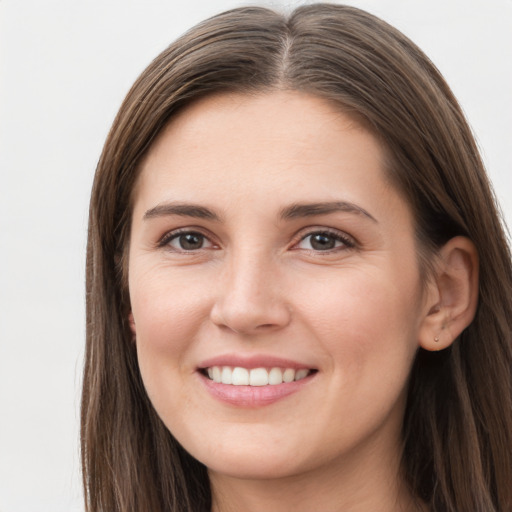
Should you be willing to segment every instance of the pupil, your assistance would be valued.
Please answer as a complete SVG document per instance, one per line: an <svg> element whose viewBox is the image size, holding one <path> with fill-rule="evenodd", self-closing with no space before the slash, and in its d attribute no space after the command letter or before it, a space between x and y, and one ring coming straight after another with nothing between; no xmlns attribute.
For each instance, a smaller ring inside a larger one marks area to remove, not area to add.
<svg viewBox="0 0 512 512"><path fill-rule="evenodd" d="M179 240L181 248L185 250L189 250L200 249L203 244L203 239L201 235L193 234L185 234L181 235Z"/></svg>
<svg viewBox="0 0 512 512"><path fill-rule="evenodd" d="M326 250L334 248L335 244L335 240L331 236L327 234L317 234L312 237L311 241L311 245L314 249L321 250Z"/></svg>

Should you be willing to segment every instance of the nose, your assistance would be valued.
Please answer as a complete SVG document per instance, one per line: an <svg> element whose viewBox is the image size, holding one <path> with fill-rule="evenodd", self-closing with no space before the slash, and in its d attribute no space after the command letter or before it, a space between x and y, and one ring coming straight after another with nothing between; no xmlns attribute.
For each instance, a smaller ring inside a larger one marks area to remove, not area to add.
<svg viewBox="0 0 512 512"><path fill-rule="evenodd" d="M286 290L279 276L277 265L256 256L246 257L242 255L227 264L220 276L218 294L210 315L213 323L220 327L239 334L252 335L270 332L284 328L291 322L291 308L289 303L285 300Z"/></svg>

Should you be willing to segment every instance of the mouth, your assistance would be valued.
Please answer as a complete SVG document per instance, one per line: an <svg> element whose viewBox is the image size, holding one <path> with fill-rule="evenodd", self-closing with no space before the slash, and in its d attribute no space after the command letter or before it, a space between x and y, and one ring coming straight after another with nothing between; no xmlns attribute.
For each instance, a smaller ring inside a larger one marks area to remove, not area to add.
<svg viewBox="0 0 512 512"><path fill-rule="evenodd" d="M225 404L239 408L257 408L275 403L311 386L319 370L306 364L290 359L285 359L268 354L249 355L231 354L224 354L202 362L197 368L197 373L207 392L216 399Z"/></svg>
<svg viewBox="0 0 512 512"><path fill-rule="evenodd" d="M290 383L302 380L317 372L317 370L304 368L269 367L246 368L239 366L210 366L199 370L202 375L215 383L236 386L249 386L253 387L274 386Z"/></svg>

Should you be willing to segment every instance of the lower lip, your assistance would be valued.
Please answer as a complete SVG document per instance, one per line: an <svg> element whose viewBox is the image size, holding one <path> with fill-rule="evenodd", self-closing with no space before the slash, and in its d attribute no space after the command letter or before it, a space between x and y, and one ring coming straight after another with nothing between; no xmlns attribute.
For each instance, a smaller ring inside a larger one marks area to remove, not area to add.
<svg viewBox="0 0 512 512"><path fill-rule="evenodd" d="M299 391L309 384L317 373L315 372L300 380L276 385L254 386L239 386L217 383L202 374L198 372L200 378L209 393L215 398L223 402L239 407L260 407L272 404Z"/></svg>

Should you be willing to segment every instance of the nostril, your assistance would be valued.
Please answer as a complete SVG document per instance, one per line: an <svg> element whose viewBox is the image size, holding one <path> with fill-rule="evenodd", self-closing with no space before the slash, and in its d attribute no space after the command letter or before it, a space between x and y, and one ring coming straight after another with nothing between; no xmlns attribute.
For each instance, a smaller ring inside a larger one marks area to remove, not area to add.
<svg viewBox="0 0 512 512"><path fill-rule="evenodd" d="M242 296L235 294L228 294L223 296L213 305L210 316L212 322L222 329L228 329L236 334L261 333L285 327L290 323L290 309L284 301L279 300L248 300L248 297Z"/></svg>

